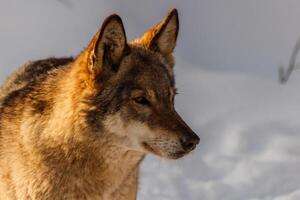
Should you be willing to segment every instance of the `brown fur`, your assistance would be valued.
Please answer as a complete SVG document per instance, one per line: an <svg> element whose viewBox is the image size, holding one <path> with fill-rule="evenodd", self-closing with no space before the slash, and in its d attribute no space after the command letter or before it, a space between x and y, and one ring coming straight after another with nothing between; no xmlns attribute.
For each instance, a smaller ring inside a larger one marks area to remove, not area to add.
<svg viewBox="0 0 300 200"><path fill-rule="evenodd" d="M127 44L122 21L117 15L113 15L106 19L101 29L95 36L87 48L76 58L49 59L37 61L26 64L9 77L0 90L0 200L34 199L39 200L80 199L85 200L136 199L139 164L143 160L145 153L153 153L160 156L175 159L181 157L191 151L200 140L186 125L173 108L174 89L173 62L172 52L175 46L178 29L178 18L177 11L173 9L162 22L139 39ZM182 139L192 141L192 147L182 146Z"/></svg>

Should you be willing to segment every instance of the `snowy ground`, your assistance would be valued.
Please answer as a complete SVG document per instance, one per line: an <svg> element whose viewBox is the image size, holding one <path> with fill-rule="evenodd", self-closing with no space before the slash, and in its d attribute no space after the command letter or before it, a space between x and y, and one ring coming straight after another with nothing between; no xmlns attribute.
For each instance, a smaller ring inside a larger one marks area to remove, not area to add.
<svg viewBox="0 0 300 200"><path fill-rule="evenodd" d="M201 69L189 68L186 64L178 63L176 67L177 75L177 85L180 93L177 97L177 107L179 111L195 130L201 138L200 145L193 154L179 161L167 161L151 156L147 158L143 165L140 186L139 200L151 200L155 199L164 200L250 200L300 200L300 150L299 146L300 140L300 125L299 121L300 111L300 79L299 74L295 73L287 85L280 85L274 80L218 71L214 72Z"/></svg>

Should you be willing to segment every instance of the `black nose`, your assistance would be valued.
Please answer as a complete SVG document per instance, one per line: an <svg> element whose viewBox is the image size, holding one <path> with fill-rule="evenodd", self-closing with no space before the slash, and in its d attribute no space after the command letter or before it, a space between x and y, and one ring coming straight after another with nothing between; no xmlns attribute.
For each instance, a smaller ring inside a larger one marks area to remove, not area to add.
<svg viewBox="0 0 300 200"><path fill-rule="evenodd" d="M194 150L196 146L200 141L200 138L194 133L186 133L185 135L181 137L180 141L182 146L184 150L188 152Z"/></svg>

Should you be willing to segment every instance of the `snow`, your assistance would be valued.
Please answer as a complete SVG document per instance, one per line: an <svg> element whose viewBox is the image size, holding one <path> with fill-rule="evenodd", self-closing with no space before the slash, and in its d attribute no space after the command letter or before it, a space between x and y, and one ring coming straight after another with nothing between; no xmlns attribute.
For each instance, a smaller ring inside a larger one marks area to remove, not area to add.
<svg viewBox="0 0 300 200"><path fill-rule="evenodd" d="M142 166L139 199L148 200L152 199L193 200L274 200L293 200L300 199L300 150L299 146L300 136L300 125L299 121L300 107L300 96L299 92L300 80L297 71L287 85L281 85L275 80L235 73L203 70L189 67L187 63L178 63L176 67L177 83L180 93L177 98L177 108L201 138L200 144L192 154L180 160L174 161L163 160L153 156L148 156Z"/></svg>

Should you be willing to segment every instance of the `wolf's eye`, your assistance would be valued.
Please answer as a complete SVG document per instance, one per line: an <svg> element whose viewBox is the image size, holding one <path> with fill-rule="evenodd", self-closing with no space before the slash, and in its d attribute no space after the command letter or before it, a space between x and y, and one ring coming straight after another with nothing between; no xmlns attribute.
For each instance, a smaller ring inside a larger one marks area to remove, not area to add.
<svg viewBox="0 0 300 200"><path fill-rule="evenodd" d="M139 104L146 106L149 106L150 104L150 103L145 97L141 96L139 97L134 98L134 101Z"/></svg>

